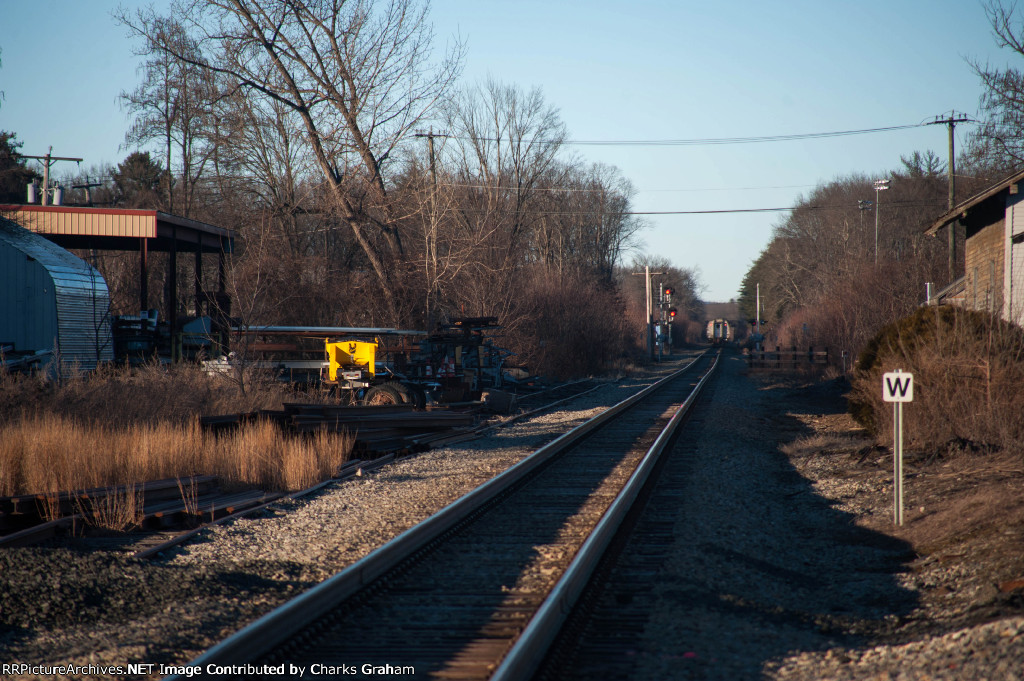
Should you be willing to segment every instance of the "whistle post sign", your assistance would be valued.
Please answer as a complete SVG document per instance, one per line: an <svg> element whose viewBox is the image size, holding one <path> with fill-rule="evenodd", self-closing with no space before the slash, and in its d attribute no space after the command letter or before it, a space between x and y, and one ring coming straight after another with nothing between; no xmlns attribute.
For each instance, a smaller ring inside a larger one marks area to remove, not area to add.
<svg viewBox="0 0 1024 681"><path fill-rule="evenodd" d="M903 526L903 474L902 470L903 456L902 446L903 436L903 403L913 401L913 374L898 371L883 374L882 392L884 401L894 403L894 521L896 525Z"/></svg>
<svg viewBox="0 0 1024 681"><path fill-rule="evenodd" d="M913 402L913 374L901 372L883 373L883 400L886 402Z"/></svg>

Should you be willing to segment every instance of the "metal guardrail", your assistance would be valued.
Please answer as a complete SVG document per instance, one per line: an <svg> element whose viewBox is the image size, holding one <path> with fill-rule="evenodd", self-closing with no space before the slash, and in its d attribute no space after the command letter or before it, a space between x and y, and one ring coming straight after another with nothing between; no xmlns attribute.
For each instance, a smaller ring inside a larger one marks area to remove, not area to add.
<svg viewBox="0 0 1024 681"><path fill-rule="evenodd" d="M777 346L774 350L752 350L745 354L745 358L750 369L796 369L804 367L825 366L829 365L829 349L816 350L812 347L805 350L799 350L794 347L784 350Z"/></svg>

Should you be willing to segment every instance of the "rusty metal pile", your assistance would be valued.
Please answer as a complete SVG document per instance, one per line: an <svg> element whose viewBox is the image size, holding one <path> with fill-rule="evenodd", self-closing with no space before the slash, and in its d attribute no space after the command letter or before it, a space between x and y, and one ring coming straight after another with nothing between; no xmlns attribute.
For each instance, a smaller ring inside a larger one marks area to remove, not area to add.
<svg viewBox="0 0 1024 681"><path fill-rule="evenodd" d="M120 503L129 496L136 498L139 510L139 529L156 531L205 523L267 502L282 495L258 490L224 493L215 476L201 475L145 482L135 485L122 485L85 490L20 495L0 498L0 547L31 545L53 537L79 534L94 521L92 516L109 503Z"/></svg>
<svg viewBox="0 0 1024 681"><path fill-rule="evenodd" d="M351 406L287 403L282 410L265 410L240 414L205 417L200 421L203 427L216 431L235 428L242 424L264 419L275 422L286 431L300 434L320 431L348 433L355 437L354 452L363 455L380 455L388 452L419 451L462 436L474 425L476 418L472 412L434 409L423 411L415 410L412 404Z"/></svg>

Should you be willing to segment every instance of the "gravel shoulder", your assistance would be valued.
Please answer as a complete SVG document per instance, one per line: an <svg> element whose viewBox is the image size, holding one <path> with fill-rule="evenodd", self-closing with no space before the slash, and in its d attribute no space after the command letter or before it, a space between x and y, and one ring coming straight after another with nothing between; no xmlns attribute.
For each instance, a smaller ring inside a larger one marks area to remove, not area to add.
<svg viewBox="0 0 1024 681"><path fill-rule="evenodd" d="M783 381L768 375L748 374L740 358L732 357L677 453L687 470L686 501L674 515L676 552L652 581L652 614L638 646L632 678L817 680L822 679L1024 679L1024 478L1019 459L974 453L942 454L910 450L905 463L905 525L893 525L892 449L876 446L847 414L842 383Z"/></svg>
<svg viewBox="0 0 1024 681"><path fill-rule="evenodd" d="M790 386L763 382L763 389L790 395L786 413L808 431L780 446L795 469L812 484L814 493L848 516L856 527L906 543L913 552L894 575L900 588L913 595L914 607L858 644L838 646L824 650L795 652L772 662L769 676L780 679L1024 679L1024 462L1018 454L965 451L924 451L913 448L912 433L904 434L910 441L904 465L904 525L898 528L893 521L893 460L891 447L877 446L844 411L819 407L831 403L840 405L841 385Z"/></svg>
<svg viewBox="0 0 1024 681"><path fill-rule="evenodd" d="M727 357L709 395L700 401L661 476L666 489L656 488L631 541L623 550L598 607L597 621L641 621L640 627L622 626L615 638L615 650L625 650L621 660L588 648L568 665L570 678L816 681L822 679L1024 679L1024 580L1024 553L1021 546L1020 486L1024 479L1011 460L965 455L940 457L928 452L910 452L906 465L906 524L898 529L892 523L892 457L890 449L875 446L845 413L844 386L838 382L784 381L766 374L749 374L741 358ZM668 544L645 545L648 536Z"/></svg>

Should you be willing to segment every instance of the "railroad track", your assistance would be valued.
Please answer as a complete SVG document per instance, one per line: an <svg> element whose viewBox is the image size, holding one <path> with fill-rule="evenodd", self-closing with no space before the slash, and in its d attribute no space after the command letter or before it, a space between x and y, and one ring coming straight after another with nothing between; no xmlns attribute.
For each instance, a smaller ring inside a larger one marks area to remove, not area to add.
<svg viewBox="0 0 1024 681"><path fill-rule="evenodd" d="M531 412L538 409L543 409L566 400L571 399L594 389L599 383L592 379L584 379L560 384L534 392L525 392L516 395L516 404L521 412Z"/></svg>
<svg viewBox="0 0 1024 681"><path fill-rule="evenodd" d="M238 632L189 663L222 676L244 676L280 670L293 679L328 675L401 673L417 678L502 679L528 678L551 641L680 422L715 367L717 359L703 355L673 374L548 444L523 461L323 583Z"/></svg>

